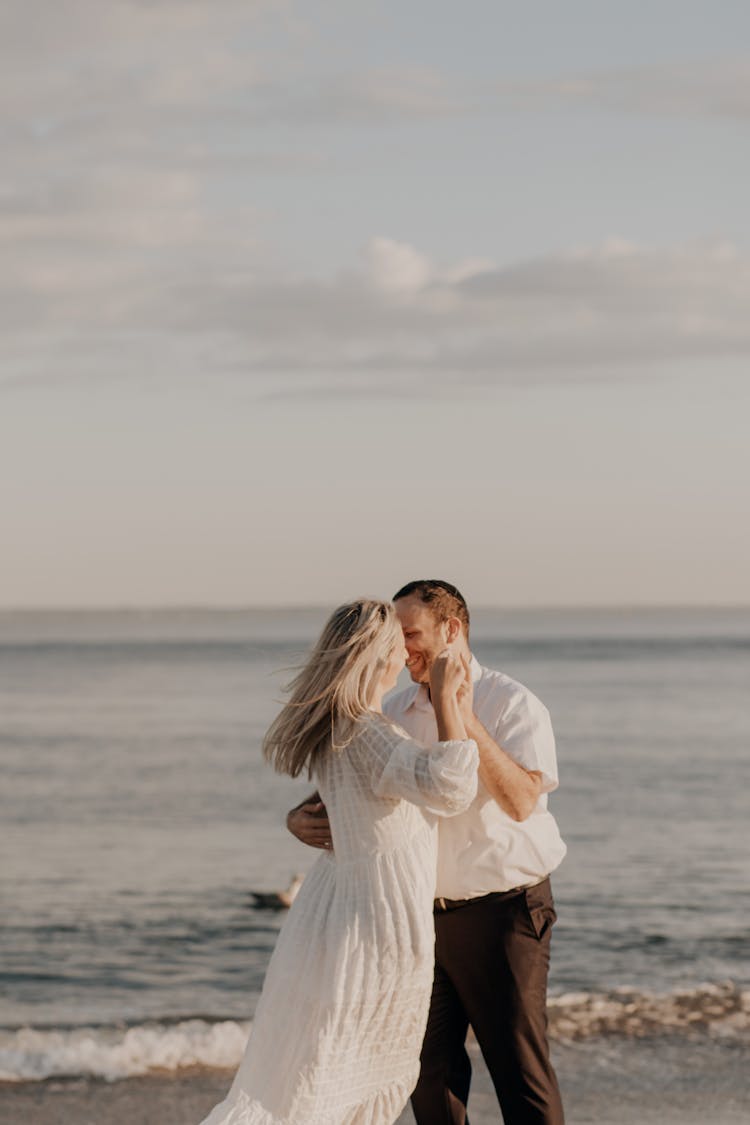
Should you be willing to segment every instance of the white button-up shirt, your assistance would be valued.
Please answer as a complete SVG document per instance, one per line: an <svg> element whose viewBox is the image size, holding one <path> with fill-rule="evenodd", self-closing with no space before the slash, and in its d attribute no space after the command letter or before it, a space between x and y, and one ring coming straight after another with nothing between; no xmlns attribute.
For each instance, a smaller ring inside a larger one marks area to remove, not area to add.
<svg viewBox="0 0 750 1125"><path fill-rule="evenodd" d="M507 675L481 667L473 656L471 666L474 685L474 712L493 739L514 760L527 769L541 772L543 779L542 792L531 815L521 823L513 820L492 798L480 780L478 794L468 810L453 817L440 818L438 832L438 867L436 896L452 899L463 899L534 884L558 867L567 852L555 820L547 807L547 794L558 786L555 744L549 714L545 706L525 687ZM435 716L425 685L413 685L384 701L384 712L416 740L430 744L438 740Z"/></svg>

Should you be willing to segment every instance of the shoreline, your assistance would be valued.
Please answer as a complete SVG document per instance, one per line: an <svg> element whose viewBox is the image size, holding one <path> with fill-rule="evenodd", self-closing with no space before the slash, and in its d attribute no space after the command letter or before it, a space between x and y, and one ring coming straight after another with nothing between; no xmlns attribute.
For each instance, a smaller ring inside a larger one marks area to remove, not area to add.
<svg viewBox="0 0 750 1125"><path fill-rule="evenodd" d="M661 1038L632 1040L605 1038L579 1043L553 1046L553 1057L563 1093L568 1125L703 1125L739 1125L750 1118L750 1098L745 1077L750 1066L750 1044L744 1041ZM0 1120L10 1125L110 1125L197 1125L225 1095L236 1071L193 1067L170 1072L164 1071L109 1082L102 1078L58 1077L38 1081L0 1082ZM487 1072L474 1043L469 1045L474 1071L470 1109L472 1125L498 1125L497 1101ZM413 1116L408 1106L394 1125L413 1125Z"/></svg>

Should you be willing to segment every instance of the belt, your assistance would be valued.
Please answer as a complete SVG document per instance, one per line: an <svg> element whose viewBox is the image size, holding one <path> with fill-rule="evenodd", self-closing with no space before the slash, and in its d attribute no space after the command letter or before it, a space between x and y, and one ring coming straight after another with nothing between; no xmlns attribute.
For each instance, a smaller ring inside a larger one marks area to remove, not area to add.
<svg viewBox="0 0 750 1125"><path fill-rule="evenodd" d="M487 894L458 900L454 900L443 897L439 897L434 900L434 912L441 913L450 911L488 900L500 901L513 897L546 881L549 877L548 875L532 883L519 886L506 891L498 892L491 892Z"/></svg>

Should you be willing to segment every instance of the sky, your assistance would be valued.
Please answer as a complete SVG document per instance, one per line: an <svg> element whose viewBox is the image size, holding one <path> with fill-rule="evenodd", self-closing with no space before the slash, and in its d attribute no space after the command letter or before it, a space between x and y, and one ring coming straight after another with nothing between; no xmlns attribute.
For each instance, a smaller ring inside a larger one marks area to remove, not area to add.
<svg viewBox="0 0 750 1125"><path fill-rule="evenodd" d="M750 379L750 7L739 0L602 0L318 1L229 0L5 0L0 10L0 607L333 604L361 594L387 596L412 577L443 577L459 585L472 604L508 606L750 603Z"/></svg>

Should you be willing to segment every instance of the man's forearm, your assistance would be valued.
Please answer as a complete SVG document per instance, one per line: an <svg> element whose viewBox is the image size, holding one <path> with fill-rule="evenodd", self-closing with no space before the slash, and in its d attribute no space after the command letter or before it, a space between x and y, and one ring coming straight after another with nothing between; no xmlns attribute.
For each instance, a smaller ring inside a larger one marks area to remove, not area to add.
<svg viewBox="0 0 750 1125"><path fill-rule="evenodd" d="M479 777L490 795L511 818L519 822L525 820L532 812L541 793L542 777L540 772L527 770L514 761L494 740L476 716L472 715L466 721L467 735L476 741L479 751Z"/></svg>
<svg viewBox="0 0 750 1125"><path fill-rule="evenodd" d="M289 810L288 816L307 805L312 804L320 803L321 799L319 794L316 790L312 795L304 799L296 806Z"/></svg>

